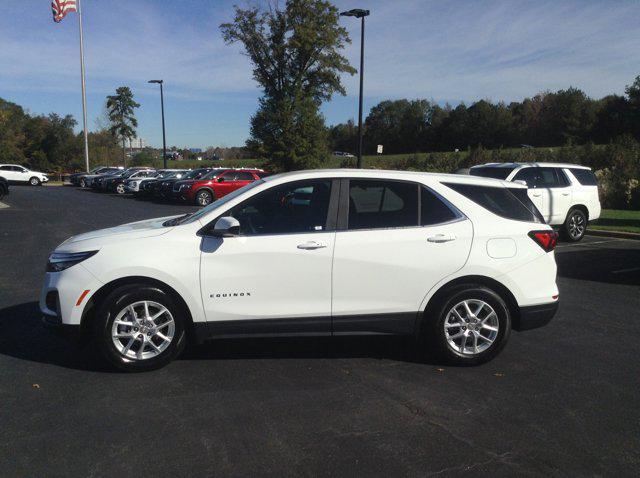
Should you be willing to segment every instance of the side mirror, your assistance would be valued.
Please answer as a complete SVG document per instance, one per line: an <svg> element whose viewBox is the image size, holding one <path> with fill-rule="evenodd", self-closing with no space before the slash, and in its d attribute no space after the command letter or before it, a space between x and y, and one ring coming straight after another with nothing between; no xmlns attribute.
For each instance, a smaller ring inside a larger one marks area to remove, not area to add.
<svg viewBox="0 0 640 478"><path fill-rule="evenodd" d="M523 185L524 186L528 187L528 185L526 181L524 180L516 180L512 182L514 182L514 183Z"/></svg>
<svg viewBox="0 0 640 478"><path fill-rule="evenodd" d="M211 235L215 237L233 237L239 235L240 224L238 220L229 216L218 218L215 224Z"/></svg>
<svg viewBox="0 0 640 478"><path fill-rule="evenodd" d="M225 181L225 178L224 177L220 177L216 179L216 182L220 183Z"/></svg>

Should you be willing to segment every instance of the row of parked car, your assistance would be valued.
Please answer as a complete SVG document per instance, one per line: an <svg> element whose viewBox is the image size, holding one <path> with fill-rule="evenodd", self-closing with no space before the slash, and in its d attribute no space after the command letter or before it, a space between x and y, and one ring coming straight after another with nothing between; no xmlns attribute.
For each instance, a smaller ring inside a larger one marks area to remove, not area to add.
<svg viewBox="0 0 640 478"><path fill-rule="evenodd" d="M190 170L178 169L153 169L146 167L134 167L125 169L121 167L98 167L87 173L79 173L70 175L69 180L71 184L79 187L120 194L131 194L135 196L180 201L205 206L217 199L267 175L264 170L253 168L219 168L207 167Z"/></svg>

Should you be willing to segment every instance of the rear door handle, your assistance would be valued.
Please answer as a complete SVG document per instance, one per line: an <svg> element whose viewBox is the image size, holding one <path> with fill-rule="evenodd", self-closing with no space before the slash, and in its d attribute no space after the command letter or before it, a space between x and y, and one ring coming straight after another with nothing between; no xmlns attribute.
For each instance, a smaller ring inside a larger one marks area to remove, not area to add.
<svg viewBox="0 0 640 478"><path fill-rule="evenodd" d="M541 193L533 193L533 196L538 197L542 196L541 195Z"/></svg>
<svg viewBox="0 0 640 478"><path fill-rule="evenodd" d="M456 236L452 234L436 234L436 235L428 237L427 240L428 242L437 243L442 243L452 241L456 239Z"/></svg>
<svg viewBox="0 0 640 478"><path fill-rule="evenodd" d="M564 196L568 196L571 194L568 192L563 192L562 195Z"/></svg>
<svg viewBox="0 0 640 478"><path fill-rule="evenodd" d="M297 246L298 249L309 250L313 250L327 247L327 245L323 243L314 241L309 241L298 245Z"/></svg>

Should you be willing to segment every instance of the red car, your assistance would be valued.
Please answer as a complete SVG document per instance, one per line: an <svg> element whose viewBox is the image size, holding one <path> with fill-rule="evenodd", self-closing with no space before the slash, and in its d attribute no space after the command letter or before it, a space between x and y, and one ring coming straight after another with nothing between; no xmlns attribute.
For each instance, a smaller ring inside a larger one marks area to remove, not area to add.
<svg viewBox="0 0 640 478"><path fill-rule="evenodd" d="M196 180L187 180L177 181L173 187L173 191L180 199L203 206L205 206L231 192L263 177L267 174L263 170L255 169L215 169L210 172L201 178Z"/></svg>

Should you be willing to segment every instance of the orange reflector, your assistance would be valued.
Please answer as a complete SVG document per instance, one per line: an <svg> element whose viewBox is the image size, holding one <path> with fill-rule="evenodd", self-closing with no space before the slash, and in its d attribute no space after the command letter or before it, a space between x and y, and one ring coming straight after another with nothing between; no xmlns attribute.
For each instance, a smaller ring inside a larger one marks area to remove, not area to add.
<svg viewBox="0 0 640 478"><path fill-rule="evenodd" d="M82 302L86 296L90 291L91 290L84 290L77 300L76 306L80 306Z"/></svg>

